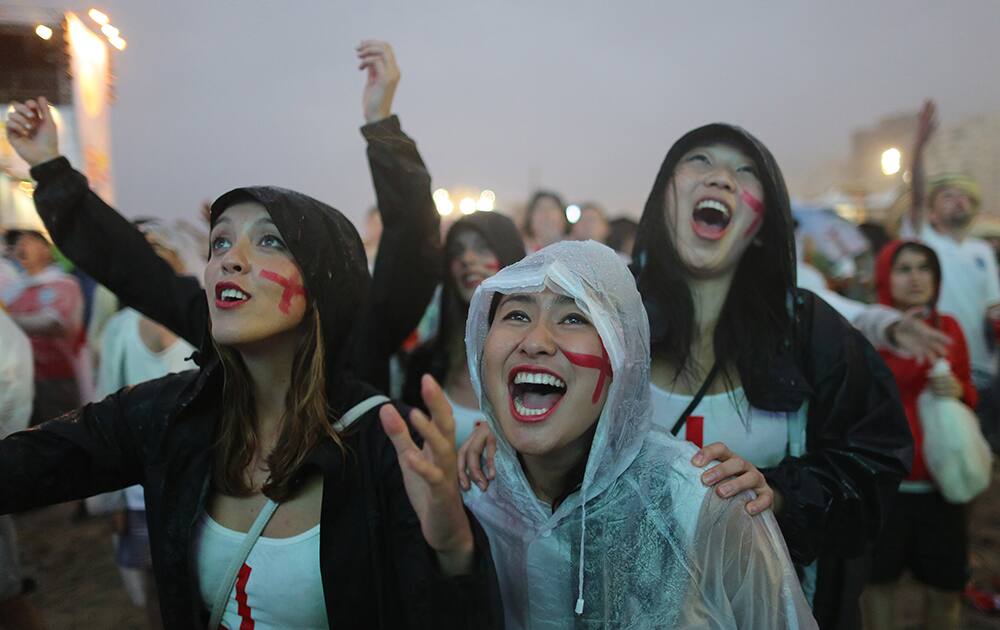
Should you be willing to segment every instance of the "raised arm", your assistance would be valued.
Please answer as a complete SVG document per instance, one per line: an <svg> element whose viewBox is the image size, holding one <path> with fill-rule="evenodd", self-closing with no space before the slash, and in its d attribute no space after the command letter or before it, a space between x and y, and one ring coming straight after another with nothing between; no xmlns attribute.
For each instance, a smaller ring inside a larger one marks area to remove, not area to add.
<svg viewBox="0 0 1000 630"><path fill-rule="evenodd" d="M936 104L929 99L924 102L918 117L918 128L912 151L913 155L911 166L911 206L909 216L911 226L915 235L919 235L923 225L925 209L925 176L923 168L923 154L927 143L937 127Z"/></svg>
<svg viewBox="0 0 1000 630"><path fill-rule="evenodd" d="M401 130L398 118L391 114L392 101L400 75L391 46L383 42L367 40L358 47L359 66L367 72L363 103L366 124L361 131L368 143L367 153L383 228L373 272L373 282L365 317L366 323L355 354L358 375L377 386L386 387L388 359L416 327L440 280L441 269L440 220L432 198L430 176L413 140Z"/></svg>
<svg viewBox="0 0 1000 630"><path fill-rule="evenodd" d="M202 289L195 278L177 275L153 250L140 232L92 191L83 175L72 168L66 158L60 156L55 123L50 115L47 100L41 97L36 101L15 104L8 122L8 139L16 151L31 167L31 176L39 182L34 195L35 206L59 249L78 266L117 295L125 303L164 325L197 346L207 330L207 305Z"/></svg>

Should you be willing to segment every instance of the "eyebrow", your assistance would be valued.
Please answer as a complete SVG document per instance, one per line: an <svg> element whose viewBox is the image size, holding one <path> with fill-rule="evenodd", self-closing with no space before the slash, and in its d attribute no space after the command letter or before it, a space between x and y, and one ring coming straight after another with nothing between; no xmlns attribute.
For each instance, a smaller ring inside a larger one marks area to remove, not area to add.
<svg viewBox="0 0 1000 630"><path fill-rule="evenodd" d="M260 218L253 223L251 227L256 227L262 224L269 224L277 228L273 220L270 216L266 216ZM223 216L214 223L213 229L217 226L223 223L232 224L231 218Z"/></svg>
<svg viewBox="0 0 1000 630"><path fill-rule="evenodd" d="M500 304L503 305L513 302L532 305L537 303L536 294L513 294L504 297ZM559 305L570 304L575 306L576 302L574 298L557 293L555 302Z"/></svg>

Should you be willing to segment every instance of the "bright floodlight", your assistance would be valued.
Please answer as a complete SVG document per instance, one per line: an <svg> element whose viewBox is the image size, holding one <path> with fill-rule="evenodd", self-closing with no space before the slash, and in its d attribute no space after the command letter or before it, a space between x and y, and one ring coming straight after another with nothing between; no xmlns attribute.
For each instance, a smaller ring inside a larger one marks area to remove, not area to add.
<svg viewBox="0 0 1000 630"><path fill-rule="evenodd" d="M118 36L109 38L109 43L113 46L120 51L122 51L126 48L127 44L126 40Z"/></svg>
<svg viewBox="0 0 1000 630"><path fill-rule="evenodd" d="M572 204L567 207L565 212L567 219L569 223L574 224L580 220L581 214L581 210L578 205Z"/></svg>
<svg viewBox="0 0 1000 630"><path fill-rule="evenodd" d="M461 212L466 215L474 213L476 210L476 201L470 197L464 197L460 202L459 207Z"/></svg>
<svg viewBox="0 0 1000 630"><path fill-rule="evenodd" d="M882 153L881 158L881 166L882 172L886 175L893 175L899 172L901 165L901 152L896 148L889 148Z"/></svg>
<svg viewBox="0 0 1000 630"><path fill-rule="evenodd" d="M109 19L107 15L97 9L91 8L88 13L89 17L97 23L103 26L109 24Z"/></svg>
<svg viewBox="0 0 1000 630"><path fill-rule="evenodd" d="M118 37L120 33L119 29L115 27L110 24L106 24L101 27L102 32L107 38L112 39Z"/></svg>
<svg viewBox="0 0 1000 630"><path fill-rule="evenodd" d="M43 25L38 25L35 30L35 32L38 36L44 40L48 40L52 37L53 33L52 29L47 26Z"/></svg>
<svg viewBox="0 0 1000 630"><path fill-rule="evenodd" d="M477 211L493 211L496 197L494 192L488 189L482 191L476 204Z"/></svg>

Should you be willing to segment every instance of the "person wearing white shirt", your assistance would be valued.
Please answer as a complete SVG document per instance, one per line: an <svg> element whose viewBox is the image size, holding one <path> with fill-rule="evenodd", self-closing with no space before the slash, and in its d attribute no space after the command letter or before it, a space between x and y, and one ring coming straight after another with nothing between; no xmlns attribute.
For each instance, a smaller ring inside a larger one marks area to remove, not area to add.
<svg viewBox="0 0 1000 630"><path fill-rule="evenodd" d="M939 307L941 311L953 315L960 325L968 342L973 380L979 393L980 403L977 409L987 438L993 443L998 436L995 393L991 386L998 373L996 344L1000 323L1000 280L995 255L987 242L969 235L972 222L980 210L981 193L978 184L969 177L958 174L941 174L924 181L922 152L937 126L935 104L927 100L920 113L917 136L914 145L912 170L912 202L909 214L904 220L901 233L904 237L917 239L930 247L940 259L942 274Z"/></svg>

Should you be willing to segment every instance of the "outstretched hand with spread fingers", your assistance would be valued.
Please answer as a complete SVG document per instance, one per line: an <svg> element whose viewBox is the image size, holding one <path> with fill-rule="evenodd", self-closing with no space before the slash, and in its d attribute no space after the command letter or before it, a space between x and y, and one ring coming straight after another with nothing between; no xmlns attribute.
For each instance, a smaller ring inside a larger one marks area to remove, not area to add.
<svg viewBox="0 0 1000 630"><path fill-rule="evenodd" d="M38 99L11 103L12 110L8 113L6 126L8 140L17 153L32 167L58 157L59 153L57 128L49 110L49 105L46 97L38 97Z"/></svg>
<svg viewBox="0 0 1000 630"><path fill-rule="evenodd" d="M403 419L393 405L385 405L379 410L382 426L396 450L407 495L420 521L422 533L428 545L436 551L442 569L446 574L455 575L470 572L473 558L474 542L471 527L463 506L457 482L457 458L454 445L455 425L451 407L438 383L429 375L424 375L421 381L421 395L431 414L431 419L416 408L410 413L410 423L422 437L424 441L422 449L415 444Z"/></svg>

